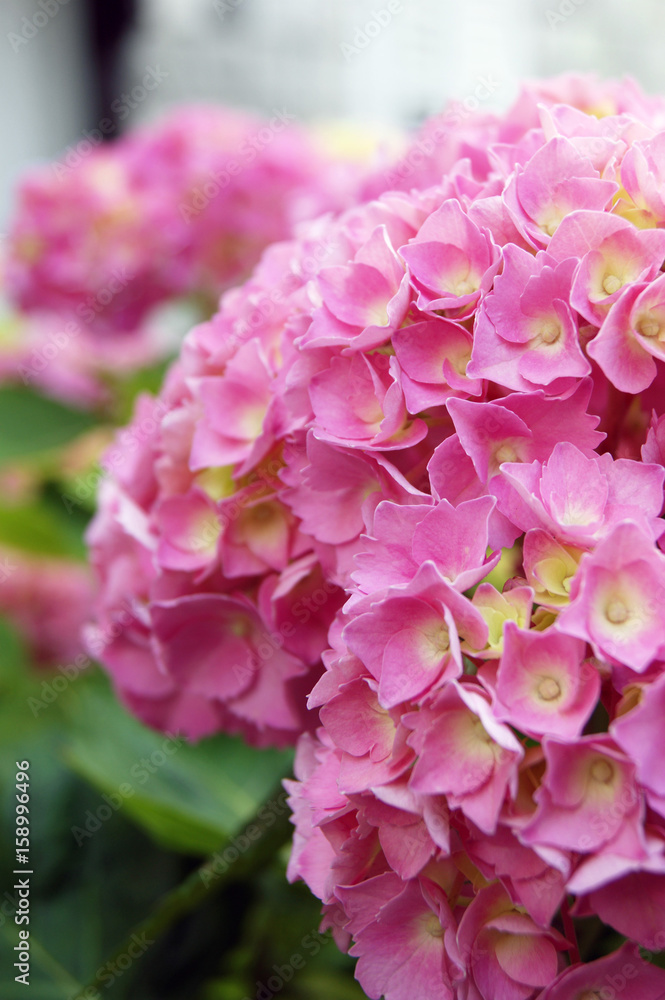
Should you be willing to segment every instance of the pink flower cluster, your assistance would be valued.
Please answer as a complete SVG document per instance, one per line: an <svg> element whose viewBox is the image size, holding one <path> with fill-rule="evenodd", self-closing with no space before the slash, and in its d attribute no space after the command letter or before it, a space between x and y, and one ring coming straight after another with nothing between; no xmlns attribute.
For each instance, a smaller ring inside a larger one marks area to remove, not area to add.
<svg viewBox="0 0 665 1000"><path fill-rule="evenodd" d="M154 416L155 434L137 451L108 453L109 476L89 539L102 589L92 637L123 621L101 653L126 703L153 725L178 728L197 736L223 726L260 743L300 738L295 782L289 783L296 830L289 876L304 879L324 904L325 922L358 959L357 976L369 997L457 1000L585 1000L630 983L631 995L656 1000L665 993L665 973L643 961L637 948L665 949L665 785L659 764L665 753L665 556L661 550L665 441L665 178L662 169L665 103L577 78L525 90L504 118L464 125L464 144L443 174L405 191L388 193L329 222L305 225L294 241L271 248L248 284L224 296L218 316L192 332L158 402L142 400L136 420ZM572 918L598 917L630 942L611 957L580 964ZM309 719L298 700L309 687Z"/></svg>
<svg viewBox="0 0 665 1000"><path fill-rule="evenodd" d="M121 380L141 368L151 364L163 356L165 349L164 337L158 323L146 324L132 336L100 338L92 328L69 317L53 312L36 311L25 313L1 303L0 309L0 384L20 384L31 387L46 395L82 409L101 409L113 403L113 386L116 380Z"/></svg>
<svg viewBox="0 0 665 1000"><path fill-rule="evenodd" d="M314 140L284 111L265 122L248 114L215 107L195 107L178 110L156 125L134 129L113 143L70 153L62 160L36 169L22 180L10 237L7 283L11 298L25 310L43 309L76 316L103 334L135 331L154 305L183 295L198 295L215 304L222 289L246 277L268 244L287 237L298 219L341 207L345 194L343 171L336 170Z"/></svg>
<svg viewBox="0 0 665 1000"><path fill-rule="evenodd" d="M47 668L72 666L86 660L83 651L81 632L91 612L93 586L89 569L86 565L70 560L30 556L3 547L0 551L0 614L7 616L29 647L34 665Z"/></svg>
<svg viewBox="0 0 665 1000"><path fill-rule="evenodd" d="M328 568L336 555L331 545L319 554L284 497L283 475L290 461L301 460L288 439L301 434L300 420L274 392L284 355L298 330L289 323L293 310L307 308L306 278L331 247L313 240L310 258L300 258L301 274L290 269L295 246L280 243L266 253L252 280L225 296L221 313L189 334L179 363L171 370L159 400L140 397L132 428L122 432L103 461L109 475L101 486L99 510L88 534L101 587L95 625L88 630L88 644L110 670L125 703L149 724L197 738L220 729L241 733L255 745L292 743L317 718L306 710L306 696L320 673L328 629L344 597Z"/></svg>
<svg viewBox="0 0 665 1000"><path fill-rule="evenodd" d="M288 237L297 221L350 205L356 197L361 166L327 151L325 138L294 123L294 116L282 109L266 121L228 109L201 106L178 110L156 125L134 129L115 142L95 147L86 139L59 160L28 173L20 185L2 275L3 288L17 312L5 324L11 335L0 349L0 381L19 381L84 408L107 403L109 398L108 376L118 377L166 356L174 347L171 326L183 324L177 312L170 322L158 308L175 302L184 306L185 323L212 314L221 291L248 276L266 245Z"/></svg>

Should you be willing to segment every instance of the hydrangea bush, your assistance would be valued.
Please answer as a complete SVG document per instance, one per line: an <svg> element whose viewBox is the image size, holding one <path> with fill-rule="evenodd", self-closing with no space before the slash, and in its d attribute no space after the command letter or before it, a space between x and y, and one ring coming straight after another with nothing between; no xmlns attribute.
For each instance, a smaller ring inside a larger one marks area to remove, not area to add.
<svg viewBox="0 0 665 1000"><path fill-rule="evenodd" d="M198 737L221 728L241 732L254 744L298 742L296 780L288 783L296 831L288 876L303 879L324 904L324 922L357 960L357 977L369 997L463 1000L587 1000L628 991L644 1000L665 996L665 973L642 958L665 949L665 628L665 557L661 547L665 442L665 138L665 102L646 97L635 87L568 78L524 89L508 114L457 124L449 118L427 124L429 157L407 155L395 172L402 189L380 194L381 176L367 182L368 201L338 217L301 226L296 239L269 249L250 281L223 297L219 314L191 333L159 399L142 398L135 419L155 429L134 451L117 446L107 454L108 475L89 537L100 586L96 623L89 631L126 704L150 724ZM588 917L616 932L610 956L581 955L575 935Z"/></svg>
<svg viewBox="0 0 665 1000"><path fill-rule="evenodd" d="M344 170L337 170L313 136L294 123L294 116L282 113L267 121L225 108L192 107L177 110L156 124L131 130L118 141L96 147L72 162L54 162L27 174L18 190L18 205L11 232L7 282L14 300L24 309L40 308L76 312L102 332L130 330L138 325L152 306L177 294L199 294L215 301L221 289L247 276L265 246L288 235L296 220L341 206Z"/></svg>
<svg viewBox="0 0 665 1000"><path fill-rule="evenodd" d="M220 291L247 277L266 246L288 237L297 221L348 205L356 195L359 168L350 155L331 155L324 137L295 123L295 117L284 110L265 120L229 109L200 106L176 110L155 125L134 128L115 142L94 147L82 139L80 152L71 148L62 160L34 168L20 182L3 271L3 286L18 315L8 315L0 364L0 378L24 381L65 400L89 407L105 400L104 374L123 375L172 351L172 338L165 336L159 307L184 300L202 317L213 313Z"/></svg>

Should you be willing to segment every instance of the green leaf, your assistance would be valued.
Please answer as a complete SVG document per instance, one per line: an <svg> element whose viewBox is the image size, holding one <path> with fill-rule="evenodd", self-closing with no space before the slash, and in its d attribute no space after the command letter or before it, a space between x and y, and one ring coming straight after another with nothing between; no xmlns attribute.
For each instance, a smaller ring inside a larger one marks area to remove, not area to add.
<svg viewBox="0 0 665 1000"><path fill-rule="evenodd" d="M98 421L94 416L86 412L69 408L60 403L45 397L31 390L12 386L0 389L0 463L30 456L61 446L94 426Z"/></svg>
<svg viewBox="0 0 665 1000"><path fill-rule="evenodd" d="M11 968L15 959L14 945L18 942L18 938L7 934L6 940L0 939L0 952L6 965L0 978L0 996L5 1000L20 1000L31 994L42 1000L69 1000L78 984L75 980L56 976L51 968L45 969L40 962L41 955L35 959L34 940L31 933L31 955L29 984L27 990L23 983L15 981ZM13 973L19 974L18 969L14 969ZM48 965L48 958L43 963Z"/></svg>
<svg viewBox="0 0 665 1000"><path fill-rule="evenodd" d="M11 772L14 767L12 755L8 748L29 736L34 729L40 728L40 721L30 709L29 698L39 695L40 688L37 675L31 672L29 657L25 645L15 629L4 618L0 617L0 782L6 771Z"/></svg>
<svg viewBox="0 0 665 1000"><path fill-rule="evenodd" d="M290 755L257 752L226 739L180 748L166 762L148 760L166 737L143 728L123 712L102 674L93 667L73 677L31 669L25 648L10 626L0 622L0 881L5 891L13 886L16 760L30 760L31 857L36 871L31 893L32 992L13 982L14 941L6 932L15 928L10 915L0 914L0 998L33 995L41 1000L69 1000L79 992L78 985L98 982L119 950L124 952L135 929L147 927L154 945L107 989L108 980L99 988L100 1000L179 1000L184 995L201 1000L201 985L218 971L221 956L234 949L242 922L253 897L253 882L289 837L290 825L282 804L273 824L228 867L221 870L216 853L198 868L184 852L211 847L223 853L229 833L240 847L250 817L260 796L276 800L277 778L289 769ZM110 797L144 755L153 770L141 784L141 761L136 775L128 777L137 788L128 805L110 809L100 795L103 789ZM81 842L72 828L85 828L87 819L98 817L100 825ZM179 853L166 852L154 843L176 841ZM75 774L65 762L78 752L82 759ZM131 811L134 800L146 811L139 822ZM84 777L94 768L101 780L92 785ZM275 908L272 915L277 925L283 924L283 909ZM159 816L168 816L169 829L158 831Z"/></svg>
<svg viewBox="0 0 665 1000"><path fill-rule="evenodd" d="M67 707L72 712L70 741L65 751L67 761L73 769L115 802L163 847L194 854L211 853L230 837L241 832L282 777L290 772L292 752L258 751L245 745L241 740L222 735L191 745L182 739L150 731L122 709L106 684L96 683L73 691ZM270 825L284 810L283 802L275 803L274 815L266 814L266 826Z"/></svg>
<svg viewBox="0 0 665 1000"><path fill-rule="evenodd" d="M155 396L159 393L172 358L168 358L152 366L140 369L115 381L112 387L114 402L114 419L116 423L125 424L130 422L133 414L136 398L143 393L148 393Z"/></svg>
<svg viewBox="0 0 665 1000"><path fill-rule="evenodd" d="M85 548L76 525L66 523L67 515L63 505L61 516L53 511L50 505L38 501L29 505L15 506L0 506L0 544L29 553L53 557L72 558L81 558L85 553Z"/></svg>

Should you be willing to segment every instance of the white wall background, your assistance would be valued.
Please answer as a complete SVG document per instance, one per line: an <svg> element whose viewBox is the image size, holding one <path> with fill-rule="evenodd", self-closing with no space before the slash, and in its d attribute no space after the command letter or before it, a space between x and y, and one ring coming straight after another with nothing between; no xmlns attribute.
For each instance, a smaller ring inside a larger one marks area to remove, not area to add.
<svg viewBox="0 0 665 1000"><path fill-rule="evenodd" d="M302 116L329 114L394 123L404 122L434 111L450 96L462 98L472 93L480 75L493 74L501 83L496 102L504 107L514 95L519 78L552 74L572 69L595 70L605 75L635 74L648 90L665 89L665 66L662 45L665 16L664 0L487 0L401 0L401 9L365 48L345 57L341 45L353 43L356 31L373 18L373 11L387 9L388 0L144 0L143 22L130 57L136 67L160 58L173 72L157 99L165 103L175 98L219 95L243 104L269 109L275 102L284 102Z"/></svg>
<svg viewBox="0 0 665 1000"><path fill-rule="evenodd" d="M54 156L72 137L77 135L87 119L89 86L88 66L83 41L81 0L69 0L65 6L59 6L55 16L48 16L35 0L0 0L0 236L10 208L13 185L20 172L27 164ZM48 18L43 26L36 28L32 22L36 15L38 24Z"/></svg>
<svg viewBox="0 0 665 1000"><path fill-rule="evenodd" d="M447 99L471 96L481 77L491 77L498 84L487 106L505 107L514 96L519 79L577 69L617 76L630 71L649 91L665 90L665 62L662 51L665 28L665 0L466 0L394 0L391 19L363 48L361 33L390 0L143 0L139 26L127 47L117 80L118 96L140 81L149 66L158 66L168 76L135 110L133 120L153 118L172 103L197 100L221 101L266 111L279 106L302 118L347 117L363 123L409 124L440 108ZM81 23L81 0L40 0L58 10L27 44L14 51L10 38L42 9L39 0L0 0L0 235L4 230L14 179L27 163L54 156L79 139L85 122L89 88Z"/></svg>

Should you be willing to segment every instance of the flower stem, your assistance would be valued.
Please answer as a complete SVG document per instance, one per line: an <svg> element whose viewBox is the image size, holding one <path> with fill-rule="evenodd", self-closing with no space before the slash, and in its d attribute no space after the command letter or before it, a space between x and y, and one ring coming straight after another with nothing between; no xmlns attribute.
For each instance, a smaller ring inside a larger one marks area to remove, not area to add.
<svg viewBox="0 0 665 1000"><path fill-rule="evenodd" d="M95 975L71 1000L87 1000L94 996L99 997L108 979L108 968L116 963L123 956L132 955L130 949L137 940L146 942L150 946L179 919L192 911L213 893L217 893L231 882L241 880L250 872L255 872L271 861L275 854L290 838L292 831L287 810L283 815L278 815L273 824L260 839L249 842L250 846L234 863L224 862L224 867L220 870L220 852L226 847L226 843L221 844L217 852L210 856L181 883L162 897L148 917L134 926L126 938L106 961L100 965ZM272 804L283 792L281 786L266 801ZM248 828L257 823L256 817L247 824ZM258 817L265 804L256 811Z"/></svg>
<svg viewBox="0 0 665 1000"><path fill-rule="evenodd" d="M573 919L570 913L568 899L564 898L561 907L561 913L565 937L572 945L570 953L571 964L579 964L581 960L575 927Z"/></svg>

